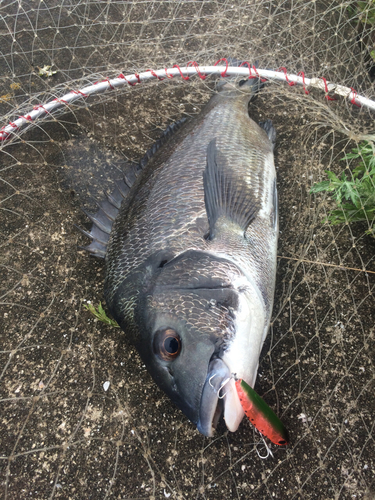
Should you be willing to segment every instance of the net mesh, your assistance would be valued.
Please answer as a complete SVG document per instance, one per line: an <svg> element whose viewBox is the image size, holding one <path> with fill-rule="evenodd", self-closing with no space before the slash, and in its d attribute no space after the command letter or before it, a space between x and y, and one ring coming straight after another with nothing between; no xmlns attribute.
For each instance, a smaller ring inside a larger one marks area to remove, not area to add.
<svg viewBox="0 0 375 500"><path fill-rule="evenodd" d="M309 195L311 185L326 178L324 169L350 176L356 162L341 159L364 140L373 141L373 113L336 96L279 83L269 83L250 109L254 120L272 119L278 134L276 153L280 212L280 239L275 304L270 332L263 350L256 389L281 417L292 437L288 448L271 447L272 455L247 421L233 434L220 427L215 439L203 438L157 387L121 331L97 322L82 306L90 301L96 305L102 298L103 264L76 249L87 242L72 226L89 227L80 206L91 207L103 188L109 191L114 178L133 161L137 161L167 125L180 118L197 115L214 90L214 78L185 80L176 79L125 87L78 100L24 129L14 129L11 139L0 144L0 337L0 471L2 499L162 498L233 499L245 498L368 499L375 498L374 399L374 260L375 240L365 232L372 229L373 221L333 226L321 222L335 206L329 194ZM374 2L197 0L79 1L9 1L0 5L0 110L2 127L53 99L106 78L194 61L212 66L220 57L236 57L269 69L287 68L289 73L325 78L374 100L372 76L374 41Z"/></svg>

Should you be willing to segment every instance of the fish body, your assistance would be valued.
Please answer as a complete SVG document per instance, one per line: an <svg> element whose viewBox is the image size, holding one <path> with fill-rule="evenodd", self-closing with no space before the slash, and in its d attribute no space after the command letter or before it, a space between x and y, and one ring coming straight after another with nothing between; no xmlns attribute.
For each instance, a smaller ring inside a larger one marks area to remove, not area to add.
<svg viewBox="0 0 375 500"><path fill-rule="evenodd" d="M203 434L212 436L219 417L222 412L228 429L235 432L244 414L235 387L234 376L245 380L250 386L254 385L262 346L268 331L274 296L278 227L276 177L273 159L275 133L270 121L260 126L249 117L248 104L258 84L257 80L225 81L199 115L183 125L153 154L139 174L119 207L113 223L104 229L105 236L100 244L93 231L90 235L94 240L91 248L103 246L106 261L105 296L110 312L135 345L153 378Z"/></svg>

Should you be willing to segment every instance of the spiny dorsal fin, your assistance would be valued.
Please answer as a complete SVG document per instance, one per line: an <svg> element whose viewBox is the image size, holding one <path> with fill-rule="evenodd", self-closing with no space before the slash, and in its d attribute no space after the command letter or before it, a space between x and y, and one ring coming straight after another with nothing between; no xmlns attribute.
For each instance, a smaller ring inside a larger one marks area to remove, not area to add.
<svg viewBox="0 0 375 500"><path fill-rule="evenodd" d="M143 169L155 153L159 150L161 146L165 144L168 140L176 131L180 129L182 125L186 122L187 118L183 118L168 126L161 136L147 151L144 156L140 161L139 166Z"/></svg>
<svg viewBox="0 0 375 500"><path fill-rule="evenodd" d="M94 214L89 214L87 211L83 210L87 216L93 223L90 233L76 226L84 235L92 239L91 243L84 247L80 247L95 256L103 258L105 257L107 245L113 222L117 215L121 206L122 202L126 197L137 177L149 160L159 149L182 125L186 121L186 117L168 126L162 135L146 153L138 165L133 165L131 171L124 175L122 180L117 181L115 189L110 194L106 194L107 199L97 203L100 209Z"/></svg>
<svg viewBox="0 0 375 500"><path fill-rule="evenodd" d="M207 162L203 177L205 206L209 223L209 239L211 240L215 237L215 233L218 219L223 217L237 224L241 229L245 233L249 225L255 217L259 209L259 204L253 194L251 187L246 184L236 173L235 169L228 166L224 154L220 152L216 146L216 138L209 143L207 150Z"/></svg>

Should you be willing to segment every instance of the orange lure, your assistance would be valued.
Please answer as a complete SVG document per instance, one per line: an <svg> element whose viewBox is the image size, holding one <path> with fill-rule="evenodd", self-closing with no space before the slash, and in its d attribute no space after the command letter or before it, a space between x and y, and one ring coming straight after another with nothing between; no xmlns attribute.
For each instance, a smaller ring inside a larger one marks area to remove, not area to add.
<svg viewBox="0 0 375 500"><path fill-rule="evenodd" d="M246 415L259 432L269 439L274 443L278 445L287 445L289 441L288 433L282 422L265 402L244 380L240 379L235 382L238 395L242 406Z"/></svg>

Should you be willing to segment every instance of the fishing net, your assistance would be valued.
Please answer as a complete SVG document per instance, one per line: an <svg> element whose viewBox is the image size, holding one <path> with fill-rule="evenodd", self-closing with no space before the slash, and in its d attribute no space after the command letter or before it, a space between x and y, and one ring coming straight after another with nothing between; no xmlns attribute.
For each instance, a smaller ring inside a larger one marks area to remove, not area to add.
<svg viewBox="0 0 375 500"><path fill-rule="evenodd" d="M1 65L0 88L1 126L0 158L0 444L1 497L5 499L115 499L237 499L242 498L334 499L375 498L374 395L374 331L375 243L371 213L361 222L350 223L346 212L327 191L310 194L311 186L328 179L325 169L351 181L361 159L343 158L367 141L372 148L374 112L359 103L358 96L373 100L375 2L202 0L137 0L105 2L72 0L8 1L0 5ZM278 135L275 156L278 178L280 230L276 292L271 328L262 353L256 389L289 428L291 440L289 447L266 446L260 435L245 420L234 435L221 424L214 439L205 439L156 386L122 331L97 321L83 306L102 301L103 264L76 248L89 243L73 226L90 227L80 207L90 208L132 162L137 161L172 121L196 115L215 90L215 78L197 70L188 80L165 73L163 78L141 83L137 76L127 82L124 76L178 66L182 69L191 61L210 66L230 56L260 69L280 71L285 81L269 81L249 110L254 120L272 119ZM335 226L323 221L337 208L345 221ZM106 90L89 94L81 90L106 80ZM125 84L118 88L107 81L120 77ZM300 85L294 85L289 75L299 76ZM55 99L59 105L52 110L46 105ZM75 102L63 98L73 90ZM346 99L338 85L350 90ZM307 86L308 78L321 85ZM30 113L41 112L35 120Z"/></svg>

